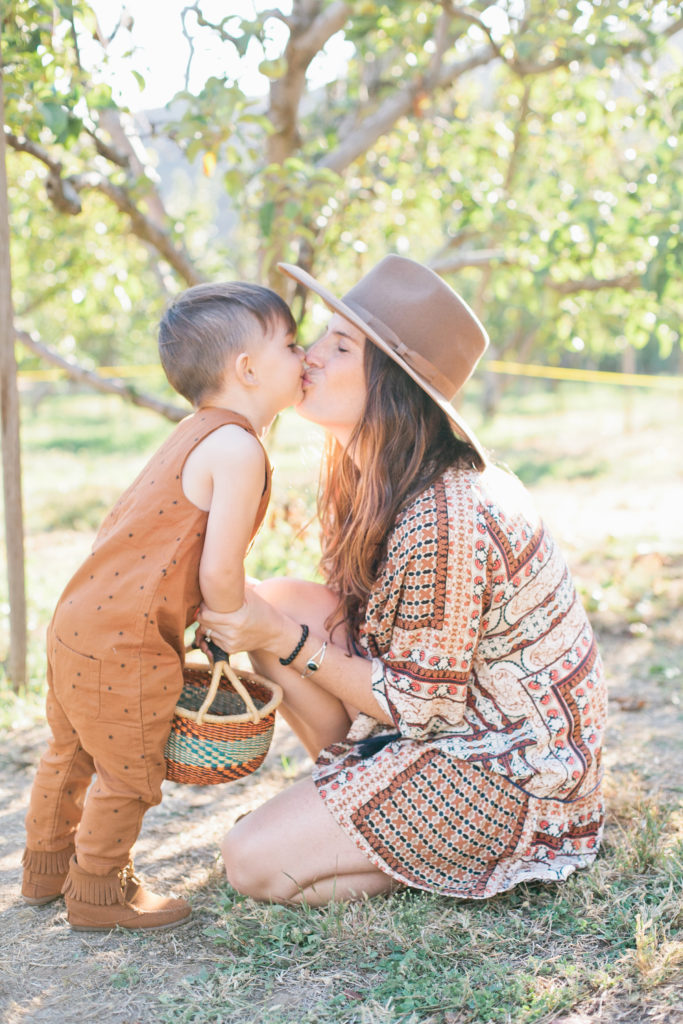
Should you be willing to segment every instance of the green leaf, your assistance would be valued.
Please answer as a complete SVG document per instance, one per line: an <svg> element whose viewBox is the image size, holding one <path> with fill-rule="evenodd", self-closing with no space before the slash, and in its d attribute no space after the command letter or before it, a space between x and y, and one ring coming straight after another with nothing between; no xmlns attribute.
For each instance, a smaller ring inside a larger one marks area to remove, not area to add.
<svg viewBox="0 0 683 1024"><path fill-rule="evenodd" d="M258 66L259 72L269 79L274 80L282 77L287 70L287 63L284 57L272 60L262 60Z"/></svg>
<svg viewBox="0 0 683 1024"><path fill-rule="evenodd" d="M92 110L99 110L114 108L116 105L112 97L111 87L103 83L98 83L88 89L87 96L88 107Z"/></svg>
<svg viewBox="0 0 683 1024"><path fill-rule="evenodd" d="M275 203L271 200L261 205L258 214L259 227L262 234L266 239L270 238L272 230L275 208Z"/></svg>
<svg viewBox="0 0 683 1024"><path fill-rule="evenodd" d="M67 129L69 122L69 115L67 111L61 104L53 103L39 103L39 109L43 117L44 123L58 140Z"/></svg>
<svg viewBox="0 0 683 1024"><path fill-rule="evenodd" d="M597 43L590 48L588 56L592 64L599 69L603 69L605 66L610 55L610 50L609 46L603 43Z"/></svg>
<svg viewBox="0 0 683 1024"><path fill-rule="evenodd" d="M56 0L55 5L64 19L71 20L74 15L74 5L72 0Z"/></svg>

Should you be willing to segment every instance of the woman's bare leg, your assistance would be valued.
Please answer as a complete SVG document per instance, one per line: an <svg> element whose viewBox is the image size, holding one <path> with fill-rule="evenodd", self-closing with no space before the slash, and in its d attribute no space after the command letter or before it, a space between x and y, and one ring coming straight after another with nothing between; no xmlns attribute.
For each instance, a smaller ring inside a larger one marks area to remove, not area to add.
<svg viewBox="0 0 683 1024"><path fill-rule="evenodd" d="M297 904L304 902L311 906L320 906L332 901L346 901L396 890L401 885L374 866L340 827L326 808L311 778L300 781L276 796L240 820L224 838L222 850L228 881L236 891L258 900Z"/></svg>
<svg viewBox="0 0 683 1024"><path fill-rule="evenodd" d="M344 901L387 892L399 887L391 877L375 868L328 812L311 778L297 783L238 821L224 839L222 850L228 881L239 892L257 899L319 906L334 900ZM314 759L325 746L344 739L356 711L290 667L281 665L278 657L266 652L251 652L250 657L257 672L277 682L283 687L284 695L280 710ZM258 589L261 596L295 620L308 625L312 635L332 643L324 623L337 605L335 594L325 586L301 580L275 579L260 584ZM340 645L346 642L345 636L340 629L334 638Z"/></svg>
<svg viewBox="0 0 683 1024"><path fill-rule="evenodd" d="M344 738L355 715L354 709L348 708L337 698L318 687L312 679L302 677L298 670L280 664L278 657L266 652L250 652L250 658L257 672L283 686L284 697L279 709L287 722L297 734L314 760L323 748ZM281 578L265 581L259 585L258 592L264 599L297 621L308 625L312 635L331 642L324 623L336 606L336 598L333 592L324 585L302 580ZM345 635L341 629L334 636L338 643L345 643ZM285 658L290 652L281 652Z"/></svg>

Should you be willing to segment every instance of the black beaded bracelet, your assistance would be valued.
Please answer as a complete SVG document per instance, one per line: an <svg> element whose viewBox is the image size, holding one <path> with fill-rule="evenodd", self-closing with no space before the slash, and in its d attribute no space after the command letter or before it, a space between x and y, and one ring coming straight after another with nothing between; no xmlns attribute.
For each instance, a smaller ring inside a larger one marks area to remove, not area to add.
<svg viewBox="0 0 683 1024"><path fill-rule="evenodd" d="M298 643L290 655L286 658L278 658L281 665L286 666L292 663L302 649L309 635L309 628L307 624L302 624L302 633Z"/></svg>

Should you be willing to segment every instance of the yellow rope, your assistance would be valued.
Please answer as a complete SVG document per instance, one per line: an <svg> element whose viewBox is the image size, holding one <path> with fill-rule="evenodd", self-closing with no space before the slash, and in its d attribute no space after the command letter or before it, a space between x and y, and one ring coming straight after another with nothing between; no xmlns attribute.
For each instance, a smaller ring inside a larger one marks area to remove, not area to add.
<svg viewBox="0 0 683 1024"><path fill-rule="evenodd" d="M523 376L580 382L601 383L630 387L645 387L669 390L677 390L683 388L683 377L613 372L519 363L496 360L490 360L481 364L479 372L484 371L514 376ZM159 375L162 371L158 364L151 365L105 366L97 368L93 371L104 377L126 378ZM66 377L65 371L56 368L43 370L21 370L18 375L20 379L35 381L54 381Z"/></svg>
<svg viewBox="0 0 683 1024"><path fill-rule="evenodd" d="M546 366L492 360L482 365L483 369L493 372L512 375L598 383L616 384L622 386L638 386L671 389L679 389L683 387L683 377L625 373Z"/></svg>

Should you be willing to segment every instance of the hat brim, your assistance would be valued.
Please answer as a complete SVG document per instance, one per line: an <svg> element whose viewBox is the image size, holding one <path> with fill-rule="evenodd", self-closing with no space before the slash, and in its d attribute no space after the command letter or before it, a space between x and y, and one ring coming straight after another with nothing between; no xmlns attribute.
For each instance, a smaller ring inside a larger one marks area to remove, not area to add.
<svg viewBox="0 0 683 1024"><path fill-rule="evenodd" d="M277 263L278 269L291 278L317 294L331 311L338 313L354 325L408 374L430 397L448 417L460 437L473 447L484 464L488 463L486 452L471 429L449 400L406 362L360 315L321 284L306 271L298 266L286 263Z"/></svg>

